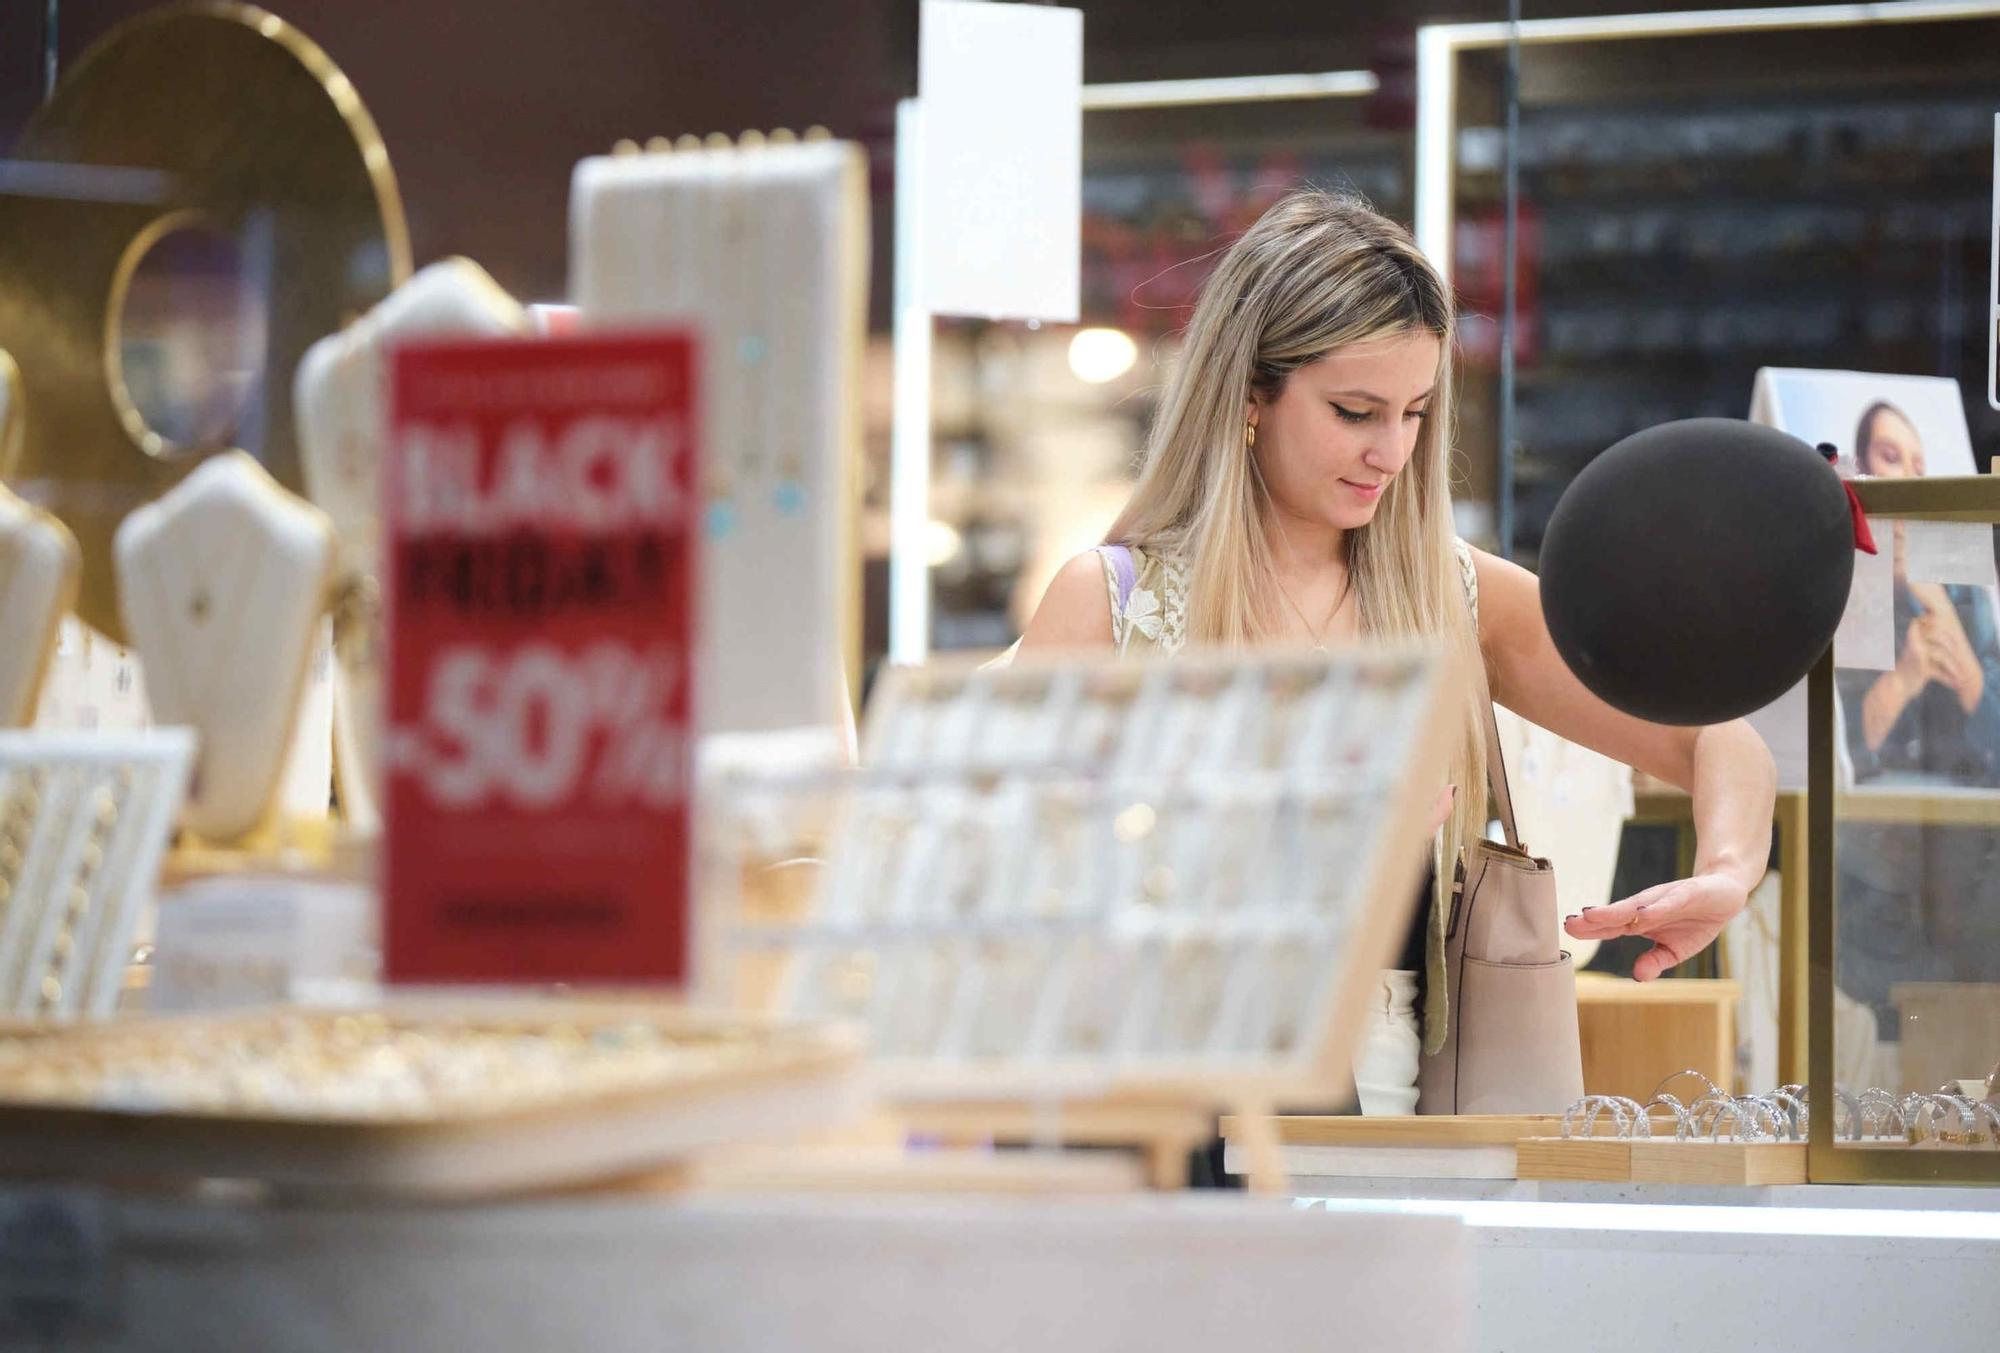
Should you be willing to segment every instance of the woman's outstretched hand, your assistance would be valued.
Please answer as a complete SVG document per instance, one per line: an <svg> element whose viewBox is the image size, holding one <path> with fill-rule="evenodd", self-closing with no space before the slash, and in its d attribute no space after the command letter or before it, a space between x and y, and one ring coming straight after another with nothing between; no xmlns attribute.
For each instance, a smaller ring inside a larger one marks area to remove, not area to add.
<svg viewBox="0 0 2000 1353"><path fill-rule="evenodd" d="M1747 892L1735 878L1721 873L1707 873L1649 888L1621 902L1592 908L1565 918L1564 929L1576 939L1608 939L1637 934L1653 940L1654 947L1636 959L1633 975L1636 981L1649 981L1705 949L1748 902Z"/></svg>

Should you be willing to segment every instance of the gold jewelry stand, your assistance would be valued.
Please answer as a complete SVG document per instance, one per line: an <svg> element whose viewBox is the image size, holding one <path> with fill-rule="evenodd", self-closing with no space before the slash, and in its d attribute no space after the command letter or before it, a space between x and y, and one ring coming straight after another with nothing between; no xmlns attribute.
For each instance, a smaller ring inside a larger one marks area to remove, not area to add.
<svg viewBox="0 0 2000 1353"><path fill-rule="evenodd" d="M203 2L165 6L121 25L83 54L28 123L10 155L17 169L34 166L50 188L0 195L0 343L19 362L28 421L14 480L24 496L57 514L77 536L85 560L79 615L99 631L123 640L111 561L112 535L127 513L170 487L218 446L171 448L143 422L118 372L120 311L127 286L150 244L177 225L197 223L231 233L256 218L269 226L274 254L259 426L237 430L281 484L301 492L290 376L308 346L378 300L409 273L408 232L384 144L352 85L319 48L278 17L242 4Z"/></svg>

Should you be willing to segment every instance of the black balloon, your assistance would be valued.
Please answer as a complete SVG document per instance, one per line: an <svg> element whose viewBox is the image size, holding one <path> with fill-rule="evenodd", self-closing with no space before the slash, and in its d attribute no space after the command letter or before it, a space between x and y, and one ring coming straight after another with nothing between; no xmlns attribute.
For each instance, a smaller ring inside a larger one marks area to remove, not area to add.
<svg viewBox="0 0 2000 1353"><path fill-rule="evenodd" d="M1713 417L1664 424L1623 439L1593 460L1568 487L1550 520L1540 553L1541 603L1556 648L1584 685L1615 708L1660 724L1701 725L1743 716L1777 699L1807 672L1831 641L1849 596L1856 542L1846 488L1816 449L1773 428Z"/></svg>

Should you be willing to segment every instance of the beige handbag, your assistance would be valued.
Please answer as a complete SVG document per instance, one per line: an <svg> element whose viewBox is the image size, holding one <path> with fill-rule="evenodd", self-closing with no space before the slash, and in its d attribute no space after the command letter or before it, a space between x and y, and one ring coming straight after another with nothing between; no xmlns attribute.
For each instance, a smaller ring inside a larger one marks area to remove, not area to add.
<svg viewBox="0 0 2000 1353"><path fill-rule="evenodd" d="M1532 857L1521 847L1497 727L1489 705L1486 724L1490 784L1506 845L1481 839L1468 844L1459 863L1452 894L1445 949L1449 1026L1438 1053L1421 1058L1419 1114L1558 1114L1583 1095L1575 981L1570 956L1561 951L1555 881L1551 863Z"/></svg>

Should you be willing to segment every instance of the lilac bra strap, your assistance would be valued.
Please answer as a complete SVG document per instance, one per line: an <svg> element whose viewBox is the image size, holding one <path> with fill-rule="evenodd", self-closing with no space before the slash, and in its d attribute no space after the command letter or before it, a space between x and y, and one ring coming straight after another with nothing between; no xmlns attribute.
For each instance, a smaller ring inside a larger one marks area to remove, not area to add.
<svg viewBox="0 0 2000 1353"><path fill-rule="evenodd" d="M1096 547L1098 552L1112 564L1117 584L1117 599L1119 613L1123 612L1136 583L1136 566L1130 549L1125 545L1108 544Z"/></svg>

